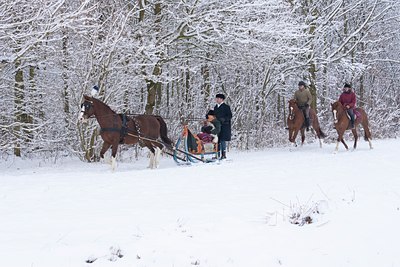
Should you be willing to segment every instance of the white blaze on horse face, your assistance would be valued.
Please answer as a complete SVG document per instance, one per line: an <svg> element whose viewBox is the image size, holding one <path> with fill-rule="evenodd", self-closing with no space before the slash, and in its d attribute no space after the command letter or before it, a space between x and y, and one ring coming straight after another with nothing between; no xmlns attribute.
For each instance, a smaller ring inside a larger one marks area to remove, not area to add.
<svg viewBox="0 0 400 267"><path fill-rule="evenodd" d="M83 123L87 123L87 119L84 118L85 106L83 105L81 109L81 111L78 117L78 120L82 122Z"/></svg>
<svg viewBox="0 0 400 267"><path fill-rule="evenodd" d="M337 110L333 110L334 119L334 123L337 123L338 122L337 117Z"/></svg>
<svg viewBox="0 0 400 267"><path fill-rule="evenodd" d="M290 107L290 113L289 113L291 121L293 118L293 107Z"/></svg>

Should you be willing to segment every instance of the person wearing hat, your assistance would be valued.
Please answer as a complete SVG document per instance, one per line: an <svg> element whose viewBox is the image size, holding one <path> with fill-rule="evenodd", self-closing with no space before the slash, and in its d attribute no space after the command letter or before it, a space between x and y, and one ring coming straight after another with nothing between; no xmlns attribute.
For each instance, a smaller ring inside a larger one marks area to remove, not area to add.
<svg viewBox="0 0 400 267"><path fill-rule="evenodd" d="M355 121L354 115L354 111L356 104L356 96L352 89L351 85L347 83L346 82L343 88L343 91L339 98L339 102L341 103L346 110L350 117L351 123L351 127L353 130Z"/></svg>
<svg viewBox="0 0 400 267"><path fill-rule="evenodd" d="M203 125L201 128L201 133L197 135L202 141L206 142L210 142L217 143L218 141L218 136L221 130L221 125L220 121L216 118L215 113L213 110L209 110L209 111L206 115L206 119L203 123Z"/></svg>
<svg viewBox="0 0 400 267"><path fill-rule="evenodd" d="M296 101L299 108L302 110L305 117L305 126L307 127L307 131L309 131L310 123L310 115L309 117L310 111L309 113L311 102L312 104L312 96L310 92L306 87L306 83L304 81L300 81L298 84L298 90L294 93L294 97L293 97Z"/></svg>
<svg viewBox="0 0 400 267"><path fill-rule="evenodd" d="M228 105L224 102L225 98L225 94L217 94L215 99L216 103L214 110L216 117L221 123L221 130L218 136L219 140L219 148L221 152L221 159L226 159L226 141L230 141L231 139L231 125L232 113L229 105Z"/></svg>
<svg viewBox="0 0 400 267"><path fill-rule="evenodd" d="M217 135L220 133L221 129L221 124L219 120L216 117L214 110L209 110L207 114L206 115L206 119L207 119L204 123L203 128L202 126L201 131L210 134Z"/></svg>

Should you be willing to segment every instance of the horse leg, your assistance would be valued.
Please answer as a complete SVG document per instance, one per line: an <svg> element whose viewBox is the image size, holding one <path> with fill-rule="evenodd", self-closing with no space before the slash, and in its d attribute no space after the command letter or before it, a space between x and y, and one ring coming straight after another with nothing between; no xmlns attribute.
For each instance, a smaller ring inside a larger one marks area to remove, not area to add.
<svg viewBox="0 0 400 267"><path fill-rule="evenodd" d="M305 139L305 130L303 127L301 130L301 139L302 143L301 141L301 146L303 146Z"/></svg>
<svg viewBox="0 0 400 267"><path fill-rule="evenodd" d="M342 142L344 145L347 151L348 147L346 143L345 143L343 139L344 131L342 132L338 132L338 138L336 143L336 147L334 153L337 153L339 148L339 142Z"/></svg>
<svg viewBox="0 0 400 267"><path fill-rule="evenodd" d="M352 132L354 137L354 144L353 149L356 149L357 145L358 136L357 131L357 130L355 127L353 130L352 128Z"/></svg>
<svg viewBox="0 0 400 267"><path fill-rule="evenodd" d="M335 155L338 151L339 147L339 143L340 139L338 138L336 142L336 146L334 151Z"/></svg>
<svg viewBox="0 0 400 267"><path fill-rule="evenodd" d="M369 145L370 149L374 149L373 148L371 140L371 135L368 125L368 121L366 120L367 121L363 121L362 124L364 131L364 137L365 141L368 141L369 143Z"/></svg>
<svg viewBox="0 0 400 267"><path fill-rule="evenodd" d="M104 155L106 151L110 148L111 144L107 142L104 142L102 146L102 148L100 152L100 158L103 159L104 159Z"/></svg>
<svg viewBox="0 0 400 267"><path fill-rule="evenodd" d="M289 141L293 143L294 147L297 147L296 139L298 132L298 130L293 130L291 134L289 134Z"/></svg>
<svg viewBox="0 0 400 267"><path fill-rule="evenodd" d="M348 150L348 146L345 142L343 138L342 136L341 141L342 142L346 149L347 150Z"/></svg>
<svg viewBox="0 0 400 267"><path fill-rule="evenodd" d="M157 145L155 148L155 158L154 156L155 163L154 161L155 168L158 168L159 164L159 162L161 154L161 150Z"/></svg>
<svg viewBox="0 0 400 267"><path fill-rule="evenodd" d="M113 145L112 143L112 149L111 164L112 171L114 171L116 166L116 155L118 147L118 143L114 143Z"/></svg>
<svg viewBox="0 0 400 267"><path fill-rule="evenodd" d="M153 169L155 168L155 154L156 152L154 148L151 143L147 142L145 142L146 147L150 150L150 159L148 168Z"/></svg>

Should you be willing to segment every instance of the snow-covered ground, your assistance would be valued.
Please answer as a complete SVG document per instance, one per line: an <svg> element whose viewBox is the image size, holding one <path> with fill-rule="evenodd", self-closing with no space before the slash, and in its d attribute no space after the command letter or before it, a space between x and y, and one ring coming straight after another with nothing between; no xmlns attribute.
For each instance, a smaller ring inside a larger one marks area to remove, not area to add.
<svg viewBox="0 0 400 267"><path fill-rule="evenodd" d="M234 160L219 164L201 164L193 166L176 166L170 158L164 157L158 170L146 170L147 160L119 164L115 172L111 172L109 165L97 163L91 164L69 159L53 164L30 161L8 161L0 163L0 266L11 267L148 266L153 267L208 266L212 267L235 266L247 267L270 266L316 267L373 266L400 266L399 242L400 238L400 140L374 141L374 149L370 150L366 142L360 141L357 151L346 152L342 146L337 154L332 154L335 144L325 145L321 150L316 143L293 149L279 148L256 152L232 152L227 155ZM290 218L296 212L312 220L312 224L295 225Z"/></svg>

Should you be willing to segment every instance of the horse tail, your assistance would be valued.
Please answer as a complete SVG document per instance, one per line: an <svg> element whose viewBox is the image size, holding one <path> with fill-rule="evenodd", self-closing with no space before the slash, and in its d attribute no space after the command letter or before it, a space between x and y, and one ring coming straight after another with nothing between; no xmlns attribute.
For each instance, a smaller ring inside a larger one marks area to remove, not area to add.
<svg viewBox="0 0 400 267"><path fill-rule="evenodd" d="M363 125L364 131L364 140L366 141L370 141L368 140L372 139L371 133L369 129L368 123L368 119L366 117L365 125Z"/></svg>
<svg viewBox="0 0 400 267"><path fill-rule="evenodd" d="M368 141L373 138L372 137L371 133L369 129L369 122L367 114L364 109L360 108L357 108L359 112L360 112L362 117L363 117L361 123L364 130L364 140L367 141Z"/></svg>
<svg viewBox="0 0 400 267"><path fill-rule="evenodd" d="M160 125L160 135L161 139L168 147L169 148L173 147L174 144L173 143L169 138L167 135L168 133L167 126L165 122L161 116L155 116L155 117L158 121Z"/></svg>
<svg viewBox="0 0 400 267"><path fill-rule="evenodd" d="M314 121L315 119L315 127L316 125L315 130L317 127L317 131L319 138L326 138L327 136L321 129L319 122L318 117L314 109L309 110L313 112L310 112L310 117L311 115Z"/></svg>

